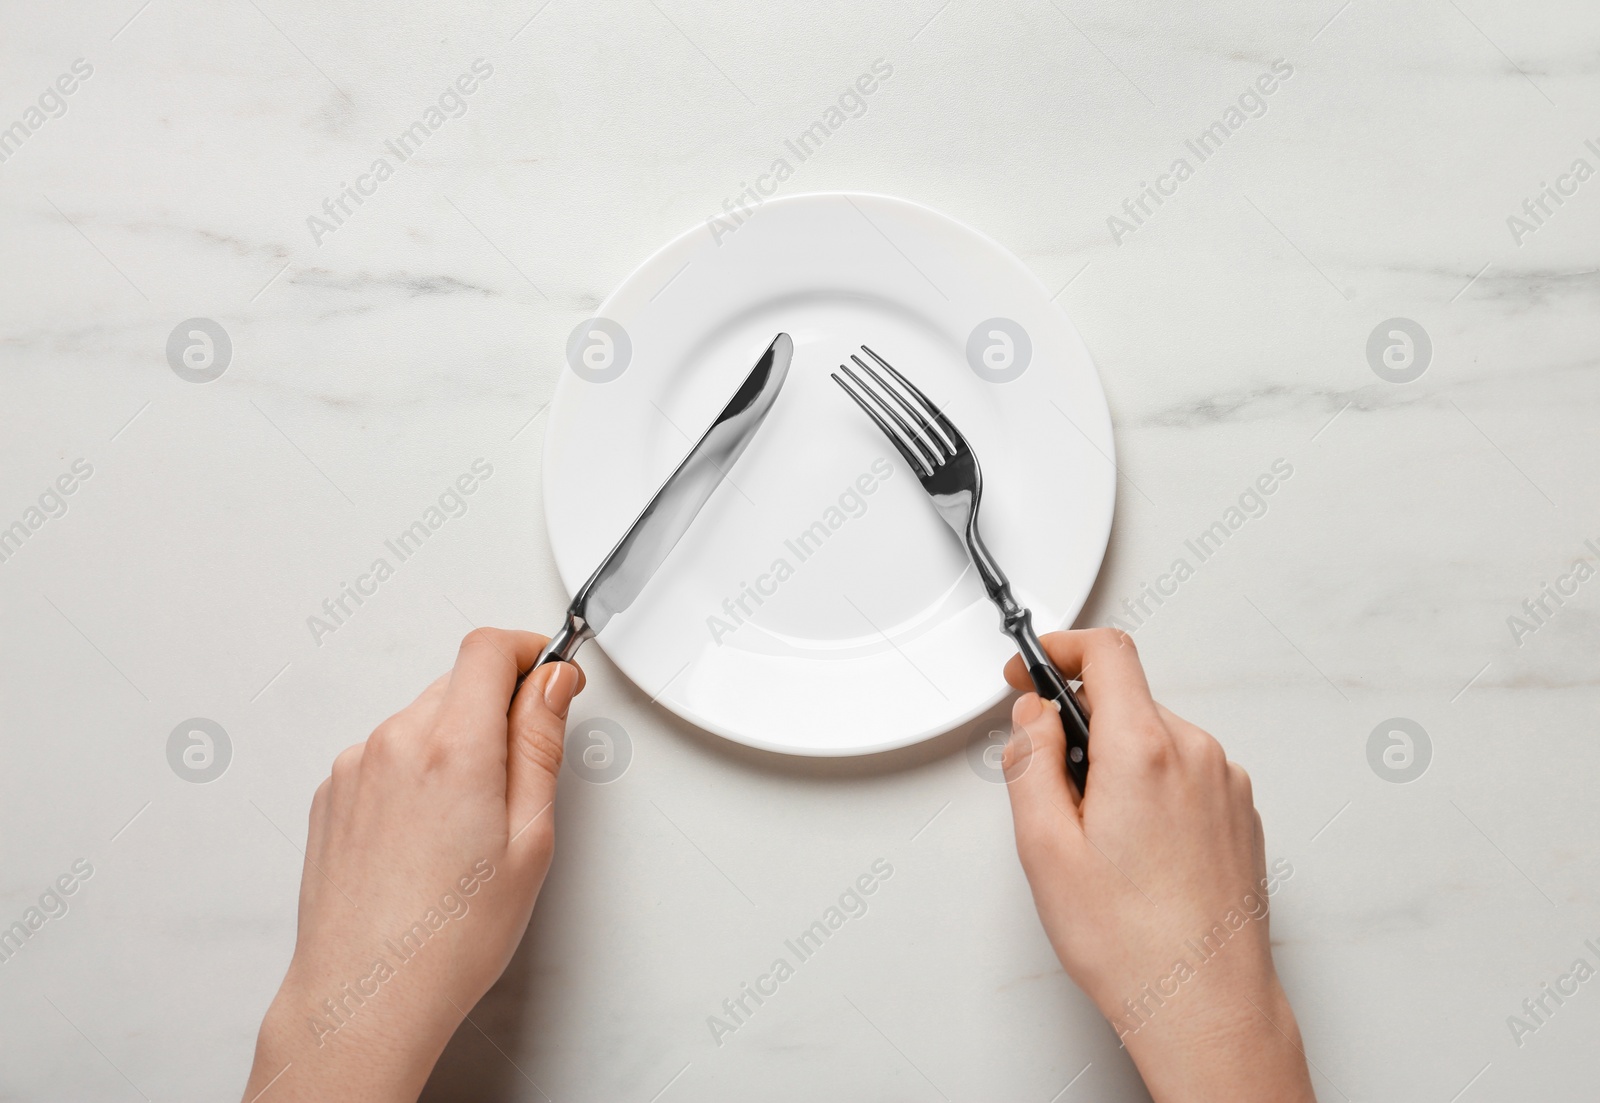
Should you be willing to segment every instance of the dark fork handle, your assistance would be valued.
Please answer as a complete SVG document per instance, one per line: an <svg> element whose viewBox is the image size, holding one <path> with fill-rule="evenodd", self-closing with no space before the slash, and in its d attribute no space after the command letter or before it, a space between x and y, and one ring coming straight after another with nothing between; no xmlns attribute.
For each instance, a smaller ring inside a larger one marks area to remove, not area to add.
<svg viewBox="0 0 1600 1103"><path fill-rule="evenodd" d="M1077 786L1080 796L1085 793L1088 766L1087 755L1089 736L1088 718L1081 704L1063 676L1048 662L1029 665L1028 673L1040 697L1057 706L1066 737L1066 769Z"/></svg>
<svg viewBox="0 0 1600 1103"><path fill-rule="evenodd" d="M1032 612L1016 602L1007 581L992 560L973 526L969 532L968 546L973 559L986 579L995 580L988 588L991 599L1000 610L1002 631L1012 639L1040 698L1056 705L1064 731L1066 745L1065 768L1077 786L1080 797L1086 792L1088 764L1089 722L1087 713L1061 673L1055 668L1032 626Z"/></svg>

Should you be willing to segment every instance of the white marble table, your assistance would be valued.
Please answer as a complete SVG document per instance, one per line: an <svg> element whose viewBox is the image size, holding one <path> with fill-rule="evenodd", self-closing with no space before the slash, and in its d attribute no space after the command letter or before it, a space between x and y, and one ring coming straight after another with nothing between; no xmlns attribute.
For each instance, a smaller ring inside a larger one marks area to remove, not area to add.
<svg viewBox="0 0 1600 1103"><path fill-rule="evenodd" d="M886 191L933 205L998 237L1059 294L1099 362L1116 424L1123 475L1111 551L1084 624L1116 618L1279 460L1294 472L1135 632L1164 700L1216 733L1253 775L1271 852L1295 870L1275 902L1274 939L1324 1100L1592 1099L1600 980L1515 1033L1507 1020L1600 946L1595 657L1599 584L1571 572L1600 562L1595 420L1600 401L1600 181L1570 168L1600 169L1600 10L1576 0L1181 6L1048 1L789 5L787 10L660 2L339 6L284 0L207 4L96 0L0 12L0 128L0 304L0 526L23 525L0 565L0 925L23 920L61 877L73 892L0 966L0 1096L31 1100L223 1099L241 1087L257 1022L290 952L307 799L333 757L447 665L468 622L550 627L564 604L540 516L541 418L570 331L642 257L752 184L877 59L893 74L780 188ZM620 723L636 755L614 784L563 778L558 862L513 970L447 1052L430 1098L597 1100L1138 1100L1145 1096L1115 1040L1051 957L1012 851L1004 792L971 770L964 747L1003 714L913 750L864 761L803 762L735 748L663 713L594 651L575 717ZM335 631L314 641L305 621L476 459L495 474L441 531ZM839 933L719 1046L706 1021L876 860L894 874ZM233 346L225 374L198 385L168 367L168 334L192 317L214 320ZM1368 360L1368 336L1393 317L1417 324L1432 346L1411 383L1386 382ZM192 717L220 725L232 749L221 777L167 758L168 732ZM1396 717L1421 726L1432 751L1368 761ZM481 58L472 93L426 113ZM1221 120L1203 160L1188 144ZM1271 96L1245 96L1278 64Z"/></svg>

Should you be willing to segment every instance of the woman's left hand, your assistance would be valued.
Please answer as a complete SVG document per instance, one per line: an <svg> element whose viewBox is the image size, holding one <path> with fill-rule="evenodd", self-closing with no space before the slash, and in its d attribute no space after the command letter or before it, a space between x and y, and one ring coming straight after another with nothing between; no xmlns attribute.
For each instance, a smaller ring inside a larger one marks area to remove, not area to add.
<svg viewBox="0 0 1600 1103"><path fill-rule="evenodd" d="M517 689L518 674L533 665L546 638L521 631L478 629L463 639L454 668L365 739L342 752L312 800L300 896L296 947L285 979L262 1024L246 1101L279 1076L270 1097L274 1102L296 1099L413 1100L457 1026L505 969L526 928L553 855L555 798L569 701L584 683L581 671L566 662L542 665Z"/></svg>

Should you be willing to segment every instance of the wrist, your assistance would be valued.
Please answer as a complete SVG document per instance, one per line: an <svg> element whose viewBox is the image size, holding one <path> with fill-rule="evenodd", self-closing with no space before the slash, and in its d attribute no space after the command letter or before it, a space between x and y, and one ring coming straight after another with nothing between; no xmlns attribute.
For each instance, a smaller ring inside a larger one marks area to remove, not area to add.
<svg viewBox="0 0 1600 1103"><path fill-rule="evenodd" d="M367 1103L416 1100L452 1032L444 1023L414 1021L414 1017L369 1014L351 1013L350 1004L326 1006L293 980L293 969L261 1022L246 1100L276 1078L271 1098L278 1101L337 1099Z"/></svg>
<svg viewBox="0 0 1600 1103"><path fill-rule="evenodd" d="M1172 1001L1135 1019L1126 1012L1111 1019L1156 1103L1169 1103L1196 1098L1226 1098L1243 1103L1315 1103L1301 1036L1291 1006L1275 974L1243 984L1214 984L1208 990L1189 993L1188 1007Z"/></svg>

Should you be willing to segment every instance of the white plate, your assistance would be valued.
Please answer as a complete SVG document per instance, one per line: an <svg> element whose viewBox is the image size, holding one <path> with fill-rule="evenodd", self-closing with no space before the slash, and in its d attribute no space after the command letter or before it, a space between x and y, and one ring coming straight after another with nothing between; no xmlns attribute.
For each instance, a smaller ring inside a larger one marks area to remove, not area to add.
<svg viewBox="0 0 1600 1103"><path fill-rule="evenodd" d="M750 446L634 606L612 620L597 642L624 672L662 705L703 728L744 744L806 756L863 754L902 746L945 732L990 708L1007 692L1000 669L1013 650L958 543L892 446L828 376L850 352L867 343L941 404L975 449L984 471L981 530L1041 632L1070 625L1093 584L1109 537L1115 490L1112 434L1105 398L1088 352L1070 322L1021 262L993 240L924 206L882 195L826 193L769 201L740 226L699 226L671 242L630 275L596 313L621 325L632 347L624 369L605 383L565 370L557 387L545 443L545 512L554 557L569 594L588 576L726 401L777 331L791 333L797 349L783 393ZM969 337L1004 368L1004 344L985 323L1000 316L1018 323L1031 341L1031 357L1019 377L998 383L968 363ZM606 364L598 339L589 364Z"/></svg>

